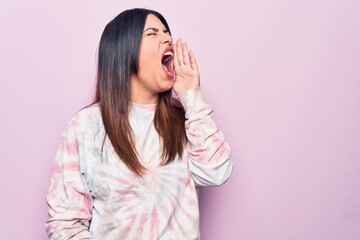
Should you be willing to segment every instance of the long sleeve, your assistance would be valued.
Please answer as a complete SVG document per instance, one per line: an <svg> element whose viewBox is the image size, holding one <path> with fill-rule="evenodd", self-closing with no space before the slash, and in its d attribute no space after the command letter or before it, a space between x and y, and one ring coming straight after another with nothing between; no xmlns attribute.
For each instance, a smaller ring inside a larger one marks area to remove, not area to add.
<svg viewBox="0 0 360 240"><path fill-rule="evenodd" d="M231 156L230 148L223 135L212 118L212 108L204 102L200 88L196 88L185 91L178 96L185 109L186 115L185 127L187 136L189 142L187 152L188 150L189 165L194 181L197 186L217 186L226 182L230 176L233 168L233 163Z"/></svg>
<svg viewBox="0 0 360 240"><path fill-rule="evenodd" d="M92 215L92 198L80 170L79 155L78 144L74 132L71 127L67 127L62 136L59 148L57 152L49 189L46 199L47 200L49 217L45 225L49 238L55 240L76 239L90 239L91 235L89 231L89 225Z"/></svg>

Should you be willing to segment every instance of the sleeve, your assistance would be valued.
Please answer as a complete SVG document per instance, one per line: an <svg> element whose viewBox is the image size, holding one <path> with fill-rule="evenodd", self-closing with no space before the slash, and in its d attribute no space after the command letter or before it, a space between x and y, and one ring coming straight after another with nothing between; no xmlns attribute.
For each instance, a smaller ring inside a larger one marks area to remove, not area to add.
<svg viewBox="0 0 360 240"><path fill-rule="evenodd" d="M78 144L74 132L69 126L64 132L61 139L59 148L57 152L51 178L50 186L46 198L48 206L48 212L49 216L45 226L48 235L51 240L80 239L90 239L91 237L89 230L90 221L92 216L92 198L80 170Z"/></svg>
<svg viewBox="0 0 360 240"><path fill-rule="evenodd" d="M218 186L226 182L230 176L233 168L233 163L231 156L230 148L223 135L212 118L212 110L209 105L206 104L201 94L201 90L199 87L194 89L190 89L180 94L179 98L186 111L185 118L186 116L185 126L187 137L189 142L187 152L188 150L189 165L194 181L197 186Z"/></svg>

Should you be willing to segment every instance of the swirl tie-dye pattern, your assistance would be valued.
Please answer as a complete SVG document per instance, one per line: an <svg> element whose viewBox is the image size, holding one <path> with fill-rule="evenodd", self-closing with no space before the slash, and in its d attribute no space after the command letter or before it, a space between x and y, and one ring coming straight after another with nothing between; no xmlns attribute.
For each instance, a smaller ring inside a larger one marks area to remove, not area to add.
<svg viewBox="0 0 360 240"><path fill-rule="evenodd" d="M136 177L118 158L107 138L103 147L104 131L100 111L97 105L83 109L71 119L63 133L58 151L56 155L49 191L47 197L49 216L46 227L50 239L97 239L101 240L142 239L164 239L185 240L200 239L199 224L198 186L215 186L223 184L230 176L233 166L230 154L230 149L224 138L211 117L213 110L204 102L199 88L189 90L178 96L186 111L186 120L185 124L188 141L184 154L165 166L159 166L163 144L154 126L153 121L156 105L145 105L133 104L131 110L129 118L135 139L136 147L140 159L148 171L143 177Z"/></svg>

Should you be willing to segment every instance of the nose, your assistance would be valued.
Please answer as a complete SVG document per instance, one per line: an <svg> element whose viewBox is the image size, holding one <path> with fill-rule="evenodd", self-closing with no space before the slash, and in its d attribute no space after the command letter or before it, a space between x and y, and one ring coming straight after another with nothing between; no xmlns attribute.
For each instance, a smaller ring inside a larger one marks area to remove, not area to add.
<svg viewBox="0 0 360 240"><path fill-rule="evenodd" d="M172 46L173 42L172 36L167 33L164 33L163 42L163 44L167 44L171 46Z"/></svg>

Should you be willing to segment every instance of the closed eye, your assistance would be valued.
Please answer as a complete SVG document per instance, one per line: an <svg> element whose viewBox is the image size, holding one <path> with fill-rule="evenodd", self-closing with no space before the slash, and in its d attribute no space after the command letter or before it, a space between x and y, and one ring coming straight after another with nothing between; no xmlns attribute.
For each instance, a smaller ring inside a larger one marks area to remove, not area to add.
<svg viewBox="0 0 360 240"><path fill-rule="evenodd" d="M145 35L148 36L156 35L156 33L160 30L158 28L150 27L151 28L147 28L144 32L148 32L146 31L150 32Z"/></svg>

